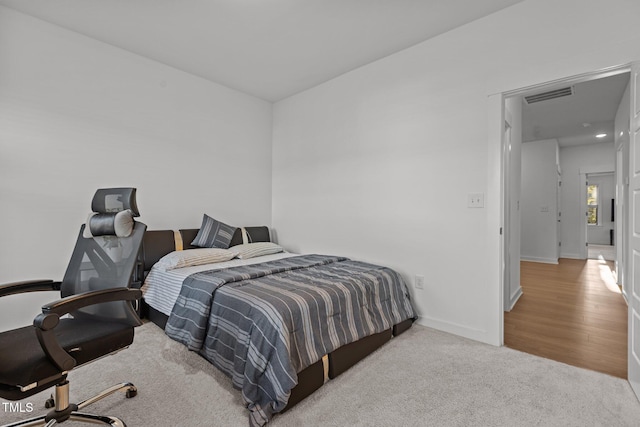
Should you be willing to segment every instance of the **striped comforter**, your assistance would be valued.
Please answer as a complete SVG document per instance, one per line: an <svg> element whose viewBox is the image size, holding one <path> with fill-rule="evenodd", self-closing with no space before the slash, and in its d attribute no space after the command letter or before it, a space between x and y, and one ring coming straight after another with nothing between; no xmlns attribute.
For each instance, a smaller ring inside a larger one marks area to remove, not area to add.
<svg viewBox="0 0 640 427"><path fill-rule="evenodd" d="M317 255L302 255L253 265L196 273L186 278L165 329L167 335L199 353L232 378L233 386L240 389L250 411L251 425L263 425L287 405L291 389L297 384L297 373L341 346L385 330L402 321L415 317L408 291L401 277L391 269L340 257Z"/></svg>

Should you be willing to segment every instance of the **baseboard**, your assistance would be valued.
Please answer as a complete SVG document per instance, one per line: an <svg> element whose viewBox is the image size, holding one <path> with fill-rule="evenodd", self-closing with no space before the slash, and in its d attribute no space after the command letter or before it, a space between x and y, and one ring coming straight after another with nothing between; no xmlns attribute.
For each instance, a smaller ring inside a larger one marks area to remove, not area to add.
<svg viewBox="0 0 640 427"><path fill-rule="evenodd" d="M522 289L519 285L518 288L511 296L509 303L508 309L504 311L511 311L519 299L523 294Z"/></svg>
<svg viewBox="0 0 640 427"><path fill-rule="evenodd" d="M579 254L569 253L562 253L561 256L561 258L574 259L584 260L585 258L585 257Z"/></svg>
<svg viewBox="0 0 640 427"><path fill-rule="evenodd" d="M558 264L558 258L547 258L535 257L521 256L521 261L525 261L542 263L553 264Z"/></svg>
<svg viewBox="0 0 640 427"><path fill-rule="evenodd" d="M426 316L419 316L418 320L415 322L421 325L455 335L496 346L500 345L496 340L497 338L488 335L487 331L437 319Z"/></svg>

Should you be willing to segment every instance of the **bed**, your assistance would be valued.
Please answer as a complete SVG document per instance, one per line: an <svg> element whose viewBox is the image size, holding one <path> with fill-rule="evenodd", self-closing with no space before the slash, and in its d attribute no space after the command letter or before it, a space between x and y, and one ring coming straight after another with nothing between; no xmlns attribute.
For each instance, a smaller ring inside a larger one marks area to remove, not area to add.
<svg viewBox="0 0 640 427"><path fill-rule="evenodd" d="M314 254L300 255L278 250L271 241L268 227L246 227L235 231L231 239L229 251L233 252L262 247L272 247L268 254L252 257L239 255L210 264L187 265L174 268L175 263L204 252L191 245L198 233L198 229L180 229L179 233L184 251L177 252L173 230L146 231L143 247L145 273L143 315L160 327L172 338L198 353L231 378L234 387L240 389L247 405L251 425L264 425L277 413L283 413L323 385L325 381L336 377L388 341L408 329L416 317L407 288L399 275L390 269L341 257Z"/></svg>

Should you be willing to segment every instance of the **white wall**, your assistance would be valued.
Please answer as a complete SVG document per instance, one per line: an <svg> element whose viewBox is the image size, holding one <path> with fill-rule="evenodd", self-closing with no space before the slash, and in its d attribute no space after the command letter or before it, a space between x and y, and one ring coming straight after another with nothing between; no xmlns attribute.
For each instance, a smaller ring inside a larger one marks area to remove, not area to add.
<svg viewBox="0 0 640 427"><path fill-rule="evenodd" d="M95 188L114 186L137 186L141 220L152 229L198 227L204 212L236 225L271 224L271 104L0 6L0 206L0 283L33 278L61 279L72 250L78 228L86 219ZM51 295L12 296L0 300L0 330L30 323L41 301L51 301Z"/></svg>
<svg viewBox="0 0 640 427"><path fill-rule="evenodd" d="M423 324L493 344L501 343L502 295L499 284L500 142L504 118L496 117L495 109L503 105L490 95L628 62L639 57L640 31L634 19L640 14L640 1L529 0L368 65L275 104L274 111L273 174L273 223L282 244L301 251L335 253L385 264L397 269L412 286L414 274L426 275L425 290L410 289ZM485 209L467 208L468 193L485 192Z"/></svg>
<svg viewBox="0 0 640 427"><path fill-rule="evenodd" d="M550 140L534 141L522 144L521 229L521 260L550 263L558 263L557 199L558 165L557 160L558 142L555 138Z"/></svg>
<svg viewBox="0 0 640 427"><path fill-rule="evenodd" d="M561 241L562 240L561 257L582 259L586 235L584 205L586 201L581 201L581 194L586 200L585 173L613 171L615 167L615 153L613 143L599 143L560 148L560 162L562 170L561 206L562 218Z"/></svg>

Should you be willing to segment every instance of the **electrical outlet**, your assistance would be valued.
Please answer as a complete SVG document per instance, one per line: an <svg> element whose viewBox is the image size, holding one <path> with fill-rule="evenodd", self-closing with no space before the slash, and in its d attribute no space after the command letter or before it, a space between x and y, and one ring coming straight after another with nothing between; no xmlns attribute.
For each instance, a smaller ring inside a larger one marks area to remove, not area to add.
<svg viewBox="0 0 640 427"><path fill-rule="evenodd" d="M423 289L424 287L424 279L425 279L423 275L415 275L414 285L416 289Z"/></svg>

